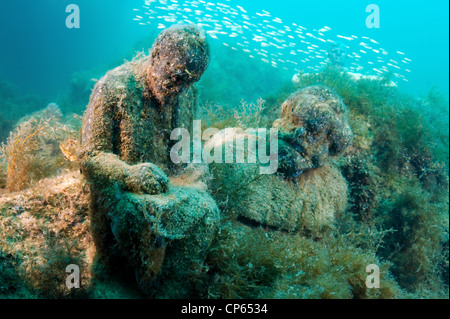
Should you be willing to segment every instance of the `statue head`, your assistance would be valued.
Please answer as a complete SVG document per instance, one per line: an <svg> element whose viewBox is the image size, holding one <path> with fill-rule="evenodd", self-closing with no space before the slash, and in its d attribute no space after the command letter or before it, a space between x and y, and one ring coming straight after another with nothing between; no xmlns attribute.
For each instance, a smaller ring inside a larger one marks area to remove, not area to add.
<svg viewBox="0 0 450 319"><path fill-rule="evenodd" d="M192 25L175 25L163 31L156 40L150 52L151 60L148 72L148 77L150 88L156 99L164 105L169 99L178 95L200 79L209 64L209 47L204 32L197 27Z"/></svg>
<svg viewBox="0 0 450 319"><path fill-rule="evenodd" d="M344 45L340 43L332 43L329 49L328 50L328 57L331 62L332 65L339 67L343 67L348 56L347 53L346 49Z"/></svg>
<svg viewBox="0 0 450 319"><path fill-rule="evenodd" d="M282 141L286 143L287 147L280 146L280 155L281 167L283 167L283 161L287 162L286 170L293 170L288 175L294 175L299 172L310 169L317 168L324 165L328 157L336 156L342 154L351 144L354 137L347 118L347 108L343 101L334 91L329 88L324 86L317 85L302 89L294 93L282 106L282 117L274 123L274 127L279 129ZM290 165L291 162L296 165Z"/></svg>

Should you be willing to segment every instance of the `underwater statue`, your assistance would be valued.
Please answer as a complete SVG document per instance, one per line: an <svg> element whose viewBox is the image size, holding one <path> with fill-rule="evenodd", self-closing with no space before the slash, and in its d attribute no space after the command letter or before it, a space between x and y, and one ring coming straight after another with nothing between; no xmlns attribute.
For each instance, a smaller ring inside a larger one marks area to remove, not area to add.
<svg viewBox="0 0 450 319"><path fill-rule="evenodd" d="M182 174L184 167L173 164L170 159L171 133L174 128L191 128L197 105L196 89L191 85L200 79L209 64L209 49L204 33L195 27L182 25L172 27L162 32L155 42L148 57L137 58L107 73L95 86L83 121L81 161L82 170L90 187L92 230L99 258L105 264L125 259L135 272L139 288L147 293L161 297L189 297L191 284L197 274L202 273L202 263L217 228L220 215L215 201L208 195L204 183L190 179Z"/></svg>
<svg viewBox="0 0 450 319"><path fill-rule="evenodd" d="M328 57L332 65L338 67L344 67L346 59L348 58L347 51L344 45L340 43L332 43L329 49L328 50Z"/></svg>
<svg viewBox="0 0 450 319"><path fill-rule="evenodd" d="M259 163L230 165L214 163L208 167L215 178L211 186L215 199L230 211L234 211L237 215L238 220L250 225L255 225L292 232L299 231L312 236L320 237L322 232L334 222L335 214L345 210L347 203L347 184L338 169L334 167L330 160L344 152L352 144L353 134L347 119L347 109L341 98L332 90L324 86L312 86L295 92L282 106L281 117L273 125L279 132L278 173L271 175L260 175ZM207 144L220 145L234 140L238 141L249 139L252 132L235 130L226 132L222 131L214 136Z"/></svg>

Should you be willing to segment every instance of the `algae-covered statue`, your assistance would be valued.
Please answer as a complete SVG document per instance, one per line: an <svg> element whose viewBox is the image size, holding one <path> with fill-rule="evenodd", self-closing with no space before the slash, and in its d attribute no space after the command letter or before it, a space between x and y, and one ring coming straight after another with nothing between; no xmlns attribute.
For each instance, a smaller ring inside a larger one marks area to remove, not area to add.
<svg viewBox="0 0 450 319"><path fill-rule="evenodd" d="M215 176L212 191L218 203L225 203L228 210L234 211L241 222L292 232L298 231L320 237L322 232L334 223L335 214L345 210L347 202L347 184L337 168L333 167L329 159L341 154L351 145L353 134L347 119L347 109L341 98L329 88L322 86L313 86L295 92L282 106L281 117L272 126L279 130L278 149L278 173L271 175L260 175L259 163L253 164L239 164L231 165L216 163L210 164L210 171ZM215 145L219 145L251 138L252 132L233 131L222 131L214 136L208 143Z"/></svg>
<svg viewBox="0 0 450 319"><path fill-rule="evenodd" d="M341 68L345 66L345 62L348 57L346 48L343 44L334 42L334 44L333 42L328 50L328 57L332 65L336 67Z"/></svg>
<svg viewBox="0 0 450 319"><path fill-rule="evenodd" d="M134 269L139 286L145 292L163 297L188 297L190 293L190 280L194 279L196 274L201 273L203 260L216 230L219 219L219 212L214 200L206 192L204 183L179 176L183 169L170 161L171 131L176 128L190 129L197 106L195 88L191 85L200 79L209 64L209 48L203 32L193 26L173 26L162 32L154 43L149 56L136 59L108 72L95 86L83 121L81 162L83 172L90 186L92 231L100 259L105 263L111 262L114 256L125 258Z"/></svg>

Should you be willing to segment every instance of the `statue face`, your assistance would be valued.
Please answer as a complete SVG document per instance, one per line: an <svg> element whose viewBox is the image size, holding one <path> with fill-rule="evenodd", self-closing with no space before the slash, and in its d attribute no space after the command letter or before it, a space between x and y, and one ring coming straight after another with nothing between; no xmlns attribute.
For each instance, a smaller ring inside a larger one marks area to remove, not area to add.
<svg viewBox="0 0 450 319"><path fill-rule="evenodd" d="M280 130L282 138L288 145L287 150L285 151L287 159L295 164L295 170L300 171L319 167L325 164L326 159L331 156L335 156L341 154L351 143L353 135L347 119L347 115L346 106L338 95L330 89L323 86L312 86L295 92L282 106L282 118L276 121L274 126Z"/></svg>
<svg viewBox="0 0 450 319"><path fill-rule="evenodd" d="M329 50L328 51L328 56L330 60L333 65L342 66L344 66L345 62L347 58L347 53L344 45L336 43L333 43Z"/></svg>
<svg viewBox="0 0 450 319"><path fill-rule="evenodd" d="M151 66L149 67L148 76L151 89L158 100L164 101L181 93L187 88L200 79L209 64L209 47L203 32L194 26L181 25L172 27L162 32L155 42L151 51Z"/></svg>

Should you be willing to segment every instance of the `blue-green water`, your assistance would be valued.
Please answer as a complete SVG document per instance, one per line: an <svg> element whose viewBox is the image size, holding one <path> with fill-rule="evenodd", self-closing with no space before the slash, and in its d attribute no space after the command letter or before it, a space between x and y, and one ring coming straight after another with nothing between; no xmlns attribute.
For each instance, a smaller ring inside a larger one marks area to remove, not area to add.
<svg viewBox="0 0 450 319"><path fill-rule="evenodd" d="M1 38L0 63L0 78L9 80L25 91L52 97L57 96L68 87L73 72L117 64L124 58L130 58L134 49L142 49L145 45L140 41L148 39L148 48L158 30L158 19L152 20L152 24L143 26L132 19L136 16L135 7L143 10L144 0L121 1L57 0L29 1L23 0L3 0L0 4L0 34ZM368 15L365 8L371 3L362 1L297 1L291 0L269 1L233 0L221 2L232 7L240 6L251 16L264 10L281 19L284 24L277 24L281 29L285 25L297 24L311 30L328 26L337 34L348 36L352 35L374 39L389 53L388 57L400 62L394 54L398 51L404 52L412 62L409 66L411 72L406 74L408 82L399 80L399 84L407 93L424 94L433 86L439 87L441 91L448 93L448 23L448 1L436 0L425 3L418 1L377 1L380 11L380 29L368 29L365 22ZM76 3L80 8L81 27L77 29L68 29L64 23L68 15L65 11L66 5ZM224 42L239 42L234 38L226 37L221 41L209 40L215 44L220 45ZM291 60L299 62L300 57L292 56ZM159 5L153 2L149 7ZM292 41L299 43L300 38ZM179 0L180 5L186 1ZM267 70L272 66L266 65Z"/></svg>

